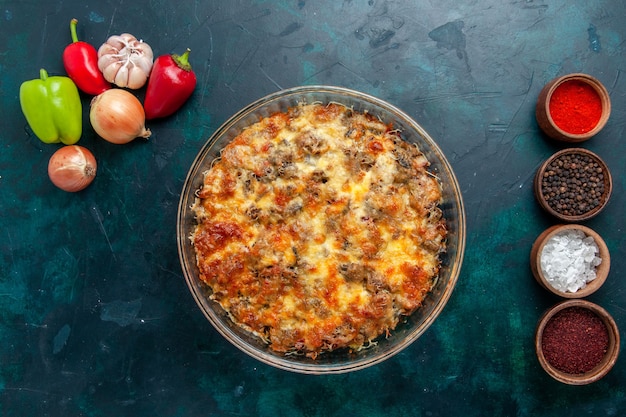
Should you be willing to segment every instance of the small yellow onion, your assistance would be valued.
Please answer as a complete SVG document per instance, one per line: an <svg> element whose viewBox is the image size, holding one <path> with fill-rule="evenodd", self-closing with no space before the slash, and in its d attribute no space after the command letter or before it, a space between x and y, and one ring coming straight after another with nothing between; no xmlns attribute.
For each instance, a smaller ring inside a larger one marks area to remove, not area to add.
<svg viewBox="0 0 626 417"><path fill-rule="evenodd" d="M96 175L97 165L94 155L87 149L78 145L68 145L61 148L54 153L49 160L48 169L48 174L50 179L54 185L63 190L69 192L76 192L82 190L92 183Z"/></svg>
<svg viewBox="0 0 626 417"><path fill-rule="evenodd" d="M141 103L138 98L128 91L121 89L116 88L107 90L91 100L90 117L90 121L92 126L98 135L109 142L116 144L125 144L139 137L146 138L150 137L151 133L145 126L145 112Z"/></svg>

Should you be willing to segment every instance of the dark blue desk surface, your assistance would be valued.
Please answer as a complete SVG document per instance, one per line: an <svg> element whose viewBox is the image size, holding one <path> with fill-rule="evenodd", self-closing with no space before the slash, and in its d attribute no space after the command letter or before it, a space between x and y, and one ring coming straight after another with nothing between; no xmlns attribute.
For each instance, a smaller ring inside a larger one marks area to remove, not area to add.
<svg viewBox="0 0 626 417"><path fill-rule="evenodd" d="M607 209L587 224L603 235L612 253L612 269L605 287L589 298L609 311L623 330L626 326L624 231L626 70L626 5L619 0L421 1L348 0L338 1L69 1L61 2L0 0L0 320L0 415L7 416L457 416L617 416L626 413L626 358L620 358L610 375L590 386L570 387L552 380L537 364L532 337L539 314L559 300L537 287L527 266L530 247L539 232L556 222L541 211L533 197L531 182L539 163L563 146L541 136L534 118L534 104L540 88L554 76L580 71L599 77L610 92L614 110L606 129L583 146L604 157L613 172L614 193ZM333 84L364 91L391 102L415 118L436 139L454 167L464 193L468 222L467 250L462 274L451 300L436 323L412 346L381 365L349 375L311 377L275 370L248 357L221 338L200 313L184 283L176 250L175 219L179 193L188 168L200 146L223 121L246 104L276 90L304 84ZM53 188L46 175L47 162L57 145L45 145L29 135L18 102L18 85L44 67L52 74L63 74L61 54L69 39L69 19L79 18L79 38L98 46L110 35L129 32L147 41L158 55L192 49L191 60L199 79L193 98L172 118L148 123L154 137L120 147L97 139L86 117L82 145L92 149L100 164L96 181L84 192L70 195Z"/></svg>

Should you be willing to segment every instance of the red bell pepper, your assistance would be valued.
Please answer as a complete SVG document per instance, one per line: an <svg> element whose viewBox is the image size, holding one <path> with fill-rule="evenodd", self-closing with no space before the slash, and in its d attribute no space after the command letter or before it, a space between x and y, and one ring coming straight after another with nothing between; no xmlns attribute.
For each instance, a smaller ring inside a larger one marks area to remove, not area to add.
<svg viewBox="0 0 626 417"><path fill-rule="evenodd" d="M169 116L178 110L192 94L196 85L196 76L191 67L188 60L190 49L187 49L181 56L175 54L159 56L155 61L151 72L145 96L144 107L146 115L146 119L151 119Z"/></svg>
<svg viewBox="0 0 626 417"><path fill-rule="evenodd" d="M71 36L73 42L66 47L63 53L63 61L65 69L69 77L71 78L81 91L91 95L98 95L111 88L111 84L107 82L98 67L98 58L96 49L91 45L83 41L79 41L76 33L77 19L72 19L70 23Z"/></svg>

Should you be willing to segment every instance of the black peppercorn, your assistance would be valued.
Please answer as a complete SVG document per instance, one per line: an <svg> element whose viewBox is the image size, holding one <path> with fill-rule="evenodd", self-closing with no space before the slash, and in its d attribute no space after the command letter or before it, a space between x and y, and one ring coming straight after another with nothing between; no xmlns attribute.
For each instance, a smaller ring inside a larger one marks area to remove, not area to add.
<svg viewBox="0 0 626 417"><path fill-rule="evenodd" d="M554 210L560 214L568 216L581 216L598 207L602 201L602 197L605 192L604 175L602 167L588 155L574 153L570 154L565 153L559 156L548 165L541 180L541 191L548 205Z"/></svg>

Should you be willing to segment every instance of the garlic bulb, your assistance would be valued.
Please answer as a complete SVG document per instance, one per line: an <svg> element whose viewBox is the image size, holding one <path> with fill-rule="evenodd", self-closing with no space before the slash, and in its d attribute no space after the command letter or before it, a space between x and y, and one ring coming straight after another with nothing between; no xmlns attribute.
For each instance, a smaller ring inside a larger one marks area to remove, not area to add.
<svg viewBox="0 0 626 417"><path fill-rule="evenodd" d="M153 63L153 52L150 46L142 40L138 40L135 36L127 33L122 33L124 34L111 36L98 50L98 66L104 77L108 81L122 88L138 89L145 85L151 71Z"/></svg>

